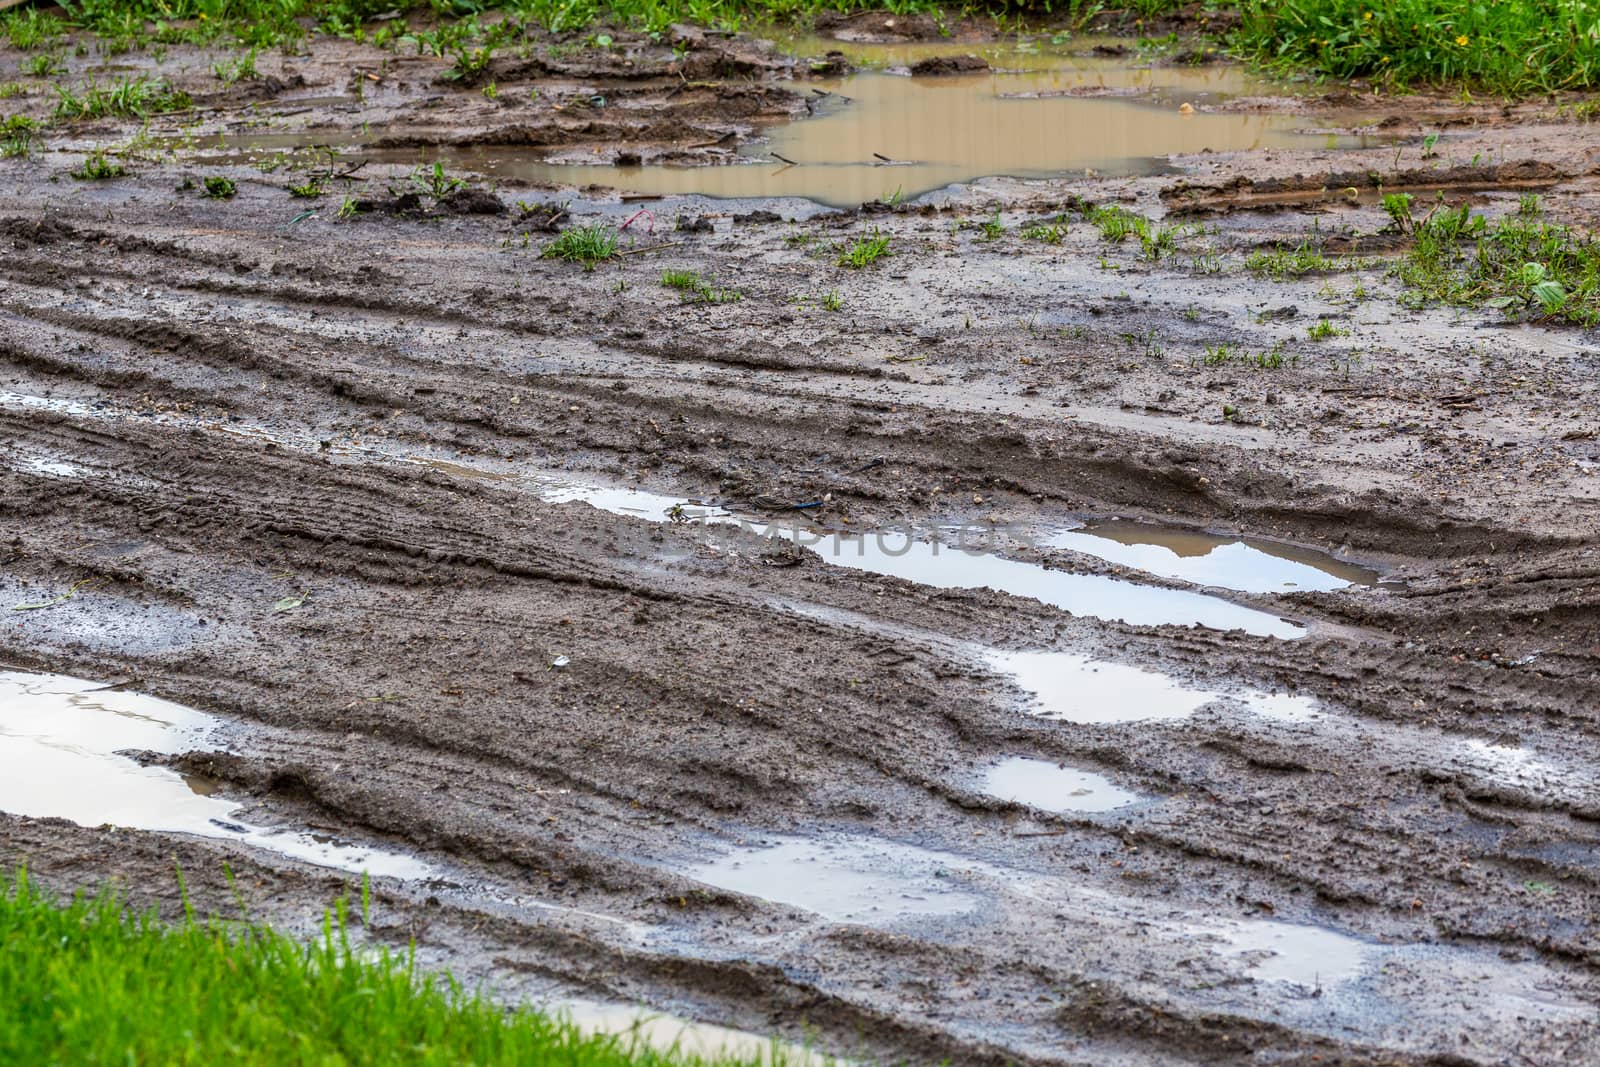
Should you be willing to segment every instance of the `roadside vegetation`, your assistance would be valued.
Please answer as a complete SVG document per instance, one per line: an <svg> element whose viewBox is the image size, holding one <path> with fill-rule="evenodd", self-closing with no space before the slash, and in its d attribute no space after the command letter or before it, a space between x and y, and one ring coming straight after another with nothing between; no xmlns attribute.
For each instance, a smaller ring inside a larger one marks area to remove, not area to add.
<svg viewBox="0 0 1600 1067"><path fill-rule="evenodd" d="M1022 27L1030 22L1062 32L1120 32L1152 37L1157 28L1204 34L1233 55L1270 67L1343 79L1365 77L1396 88L1443 84L1510 95L1600 88L1600 0L1504 0L1473 4L1441 0L1210 0L1199 6L1179 0L1036 0L1018 5L943 4L928 0L66 0L60 8L16 7L0 15L0 35L18 49L41 52L39 75L47 77L73 28L94 34L103 53L184 44L240 48L240 58L215 65L214 74L225 84L255 76L256 56L264 48L297 49L310 31L453 59L452 77L470 83L485 72L497 49L514 45L531 31L570 36L601 26L628 27L659 36L680 21L733 30L748 22L802 22L823 12L880 9L899 15L929 13L941 17L988 12ZM592 33L583 44L606 49L614 42L606 33Z"/></svg>
<svg viewBox="0 0 1600 1067"><path fill-rule="evenodd" d="M650 1049L628 1034L587 1034L566 1020L525 1009L507 1011L453 981L419 971L413 953L352 945L346 904L341 900L325 918L320 937L304 943L252 921L198 920L191 910L180 924L165 926L153 914L129 912L113 893L57 901L23 873L0 881L0 1060L8 1064L275 1064L562 1065L566 1067L750 1067L767 1061L782 1067L796 1058L775 1046L768 1057L712 1058Z"/></svg>
<svg viewBox="0 0 1600 1067"><path fill-rule="evenodd" d="M1311 70L1335 78L1370 77L1401 86L1457 81L1498 93L1521 95L1565 89L1600 89L1600 0L1493 0L1481 3L1441 0L1248 0L1237 7L1243 21L1229 39L1236 53L1274 67Z"/></svg>

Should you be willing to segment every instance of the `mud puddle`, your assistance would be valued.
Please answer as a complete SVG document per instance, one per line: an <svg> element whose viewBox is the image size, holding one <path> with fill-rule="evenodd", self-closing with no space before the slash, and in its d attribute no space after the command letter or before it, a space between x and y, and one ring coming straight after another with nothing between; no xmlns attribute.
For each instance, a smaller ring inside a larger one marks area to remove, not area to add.
<svg viewBox="0 0 1600 1067"><path fill-rule="evenodd" d="M420 860L381 850L342 844L314 834L269 830L240 822L234 817L239 805L216 796L210 783L182 776L161 766L144 766L120 752L141 751L172 755L212 744L221 724L211 717L176 704L65 676L4 672L0 674L0 811L35 818L62 818L86 827L109 825L148 831L179 833L229 840L313 864L384 877L419 879L435 873Z"/></svg>
<svg viewBox="0 0 1600 1067"><path fill-rule="evenodd" d="M1114 520L1093 523L1048 538L1049 544L1169 579L1257 594L1338 590L1352 585L1373 586L1380 580L1378 572L1306 547L1249 538L1232 538L1141 522Z"/></svg>
<svg viewBox="0 0 1600 1067"><path fill-rule="evenodd" d="M907 197L986 177L1046 178L1075 173L1134 175L1160 172L1168 155L1280 148L1364 148L1374 139L1306 132L1306 117L1260 110L1225 113L1210 108L1242 93L1284 93L1225 64L1150 67L1138 57L1085 54L1080 43L1031 42L1022 47L843 46L867 69L849 76L788 86L810 96L811 116L769 129L758 139L703 153L697 165L652 164L653 156L712 147L705 143L640 147L641 166L590 161L595 148L579 154L513 145L472 143L397 149L370 143L377 138L348 131L343 148L355 158L402 165L437 161L495 179L579 187L598 184L645 196L694 195L735 199L799 198L841 208L873 200ZM281 133L233 135L207 141L225 161L339 141L340 133L317 129L300 136ZM991 69L929 77L910 77L905 65L924 59L959 56L970 50L981 54ZM820 57L839 42L792 39L790 50Z"/></svg>
<svg viewBox="0 0 1600 1067"><path fill-rule="evenodd" d="M1076 574L980 551L961 542L965 531L954 527L955 543L920 539L909 532L888 531L860 534L824 530L800 523L765 523L691 501L636 489L599 487L559 481L543 481L537 491L552 503L582 502L609 512L653 521L736 524L762 538L782 541L811 550L829 564L898 578L942 589L989 589L1034 599L1074 614L1144 626L1179 625L1224 630L1238 629L1257 636L1293 639L1305 636L1306 629L1269 613L1207 595L1140 584L1097 575Z"/></svg>
<svg viewBox="0 0 1600 1067"><path fill-rule="evenodd" d="M738 847L718 859L684 868L684 875L720 889L801 909L833 922L889 923L908 918L945 918L977 912L984 898L961 872L972 865L958 857L922 848L863 836L834 841L803 837L771 837L762 843Z"/></svg>
<svg viewBox="0 0 1600 1067"><path fill-rule="evenodd" d="M1309 721L1317 705L1310 697L1248 690L1238 694L1187 686L1164 673L1060 651L989 651L984 655L985 663L1034 695L1029 713L1070 723L1106 725L1186 718L1215 701L1232 700L1258 716L1280 722L1297 723Z"/></svg>
<svg viewBox="0 0 1600 1067"><path fill-rule="evenodd" d="M4 462L13 469L21 472L63 479L74 479L84 477L89 473L87 468L47 453L18 450L5 458Z"/></svg>
<svg viewBox="0 0 1600 1067"><path fill-rule="evenodd" d="M1311 990L1357 978L1375 962L1381 947L1319 926L1259 920L1235 924L1222 935L1221 954L1243 958L1249 975L1258 980L1292 984Z"/></svg>
<svg viewBox="0 0 1600 1067"><path fill-rule="evenodd" d="M1078 574L900 533L822 534L796 529L778 534L813 550L832 564L947 589L991 589L1022 597L1030 597L1073 614L1143 626L1197 626L1218 630L1241 630L1252 635L1288 639L1304 637L1306 629L1271 614L1203 594L1144 585L1105 576Z"/></svg>
<svg viewBox="0 0 1600 1067"><path fill-rule="evenodd" d="M1314 922L1224 917L1194 904L1188 907L1100 888L1075 875L1027 869L861 835L820 840L785 836L738 846L715 861L684 868L683 873L709 885L805 912L824 922L898 929L912 923L956 942L1017 936L1036 942L1040 908L1049 909L1058 925L1086 944L1114 943L1129 936L1138 940L1137 961L1149 972L1191 976L1165 987L1176 1000L1278 1018L1289 1016L1315 1028L1349 1028L1352 1018L1382 1028L1392 1024L1454 1034L1451 1012L1416 1016L1415 990L1422 986L1459 989L1467 1010L1504 1026L1512 1017L1592 1018L1595 1009L1583 1001L1550 993L1556 974L1539 964L1507 960L1478 948L1409 940L1393 942L1372 941Z"/></svg>
<svg viewBox="0 0 1600 1067"><path fill-rule="evenodd" d="M1104 812L1138 803L1146 798L1116 786L1100 775L1059 765L1049 761L1020 757L1011 757L989 768L984 775L981 788L984 793L1002 800L1023 804L1048 812Z"/></svg>
<svg viewBox="0 0 1600 1067"><path fill-rule="evenodd" d="M679 1017L622 1005L579 1000L541 1005L549 1013L561 1015L583 1031L618 1035L625 1049L673 1053L686 1057L729 1059L753 1067L849 1067L849 1062L807 1048L731 1028L694 1022Z"/></svg>

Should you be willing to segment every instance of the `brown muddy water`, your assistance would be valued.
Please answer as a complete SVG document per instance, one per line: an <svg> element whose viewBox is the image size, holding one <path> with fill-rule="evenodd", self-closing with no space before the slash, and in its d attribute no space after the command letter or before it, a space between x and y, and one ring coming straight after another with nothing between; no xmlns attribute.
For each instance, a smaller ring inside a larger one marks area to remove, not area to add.
<svg viewBox="0 0 1600 1067"><path fill-rule="evenodd" d="M1315 132L1305 116L1258 110L1224 113L1215 106L1242 95L1284 95L1284 90L1227 65L1153 66L1136 54L1107 56L1086 53L1083 41L1066 45L1032 42L981 47L944 44L842 46L860 71L847 77L794 84L792 88L811 95L812 117L771 129L764 136L725 152L721 165L647 165L617 166L507 145L473 145L402 149L362 148L363 135L348 146L359 159L402 164L437 161L497 179L578 187L600 185L643 196L696 195L735 199L800 198L839 208L873 200L895 200L986 177L1044 178L1076 173L1127 175L1159 172L1169 155L1263 149L1366 147L1373 138ZM231 137L208 142L235 158L295 148L328 136L298 138L279 134ZM987 72L911 77L906 65L928 57L975 54L991 65ZM820 56L840 43L801 38L784 43L795 54Z"/></svg>

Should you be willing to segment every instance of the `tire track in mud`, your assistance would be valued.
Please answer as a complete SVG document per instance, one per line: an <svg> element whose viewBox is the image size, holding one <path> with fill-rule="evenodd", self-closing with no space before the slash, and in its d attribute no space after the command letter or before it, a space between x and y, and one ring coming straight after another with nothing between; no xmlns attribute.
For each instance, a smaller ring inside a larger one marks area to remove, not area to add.
<svg viewBox="0 0 1600 1067"><path fill-rule="evenodd" d="M69 632L27 650L38 664L125 665L172 693L290 734L215 770L290 819L304 807L341 826L368 827L597 909L646 902L688 942L737 953L745 936L776 925L792 939L753 962L676 961L500 918L498 958L541 938L531 966L598 983L603 988L720 995L742 982L819 1015L831 1029L932 1011L952 974L986 987L924 1026L901 1023L878 1047L1059 1062L1050 1040L1134 1061L1183 1056L1201 1040L1357 1057L1388 1047L1264 1022L1239 1002L1207 1008L1144 979L1132 948L1107 968L1051 941L1052 965L1037 965L1021 924L1049 924L1048 909L1028 910L999 933L816 930L788 909L715 892L673 911L697 887L675 870L716 834L864 825L1149 899L1340 922L1348 930L1411 941L1444 931L1573 963L1572 988L1592 980L1594 876L1585 863L1521 855L1505 838L1591 847L1590 810L1432 766L1389 767L1371 745L1284 739L1233 710L1165 727L1060 727L1021 716L1006 681L933 646L887 674L854 629L763 606L777 596L1002 644L1047 634L1207 678L1240 677L1328 697L1374 732L1425 717L1472 736L1518 735L1546 756L1592 752L1593 679L1545 679L1506 669L1444 687L1438 653L1317 639L1291 645L1227 635L1093 623L987 592L932 596L912 584L816 567L768 568L700 530L663 530L428 471L394 469L203 430L179 413L167 424L0 410L4 438L96 465L84 484L6 469L7 571L54 584L114 565L115 595L158 597L212 617L222 639L149 656L74 643ZM810 368L774 368L759 382L709 382L717 354L631 352L648 375L611 404L599 382L526 381L525 412L468 415L469 398L510 378L478 361L451 371L442 338L420 360L375 336L353 352L327 330L238 329L223 340L169 315L37 312L16 300L27 342L8 341L4 359L42 393L94 383L120 403L132 391L187 392L244 418L312 431L389 406L421 362L436 392L406 401L425 422L398 427L393 443L572 456L581 468L666 453L657 481L715 485L727 478L723 454L827 471L823 484L871 500L872 480L838 474L858 431L845 415L877 386L833 396L802 382L785 401L813 409L772 420L776 383ZM1129 460L1129 435L1085 433L1050 456L1036 424L993 431L930 400L871 437L873 449L930 484L961 472L1026 493L1072 471L1104 507L1217 499L1158 460ZM1160 797L1153 809L1102 820L1042 815L1017 805L976 806L956 780L997 751L1084 760ZM1320 595L1293 598L1294 612L1431 636L1495 612L1472 587L1417 590L1393 602ZM582 794L547 827L517 794L530 778ZM56 347L54 336L124 341L126 367L97 367ZM273 572L313 585L311 613L272 619ZM1051 988L1074 996L1018 1015L1003 1048L979 1049L976 1038ZM1532 924L1523 883L1550 878L1562 889ZM104 562L93 543L133 536L146 544ZM672 412L690 420L653 439L642 427ZM581 395L592 409L554 430L553 417ZM722 454L707 454L695 422L730 439ZM577 669L549 671L551 655L582 647ZM473 348L520 336L497 323ZM440 942L467 945L465 914ZM283 372L261 399L246 385ZM921 437L897 444L896 432L920 421ZM1058 834L1027 845L1015 830Z"/></svg>
<svg viewBox="0 0 1600 1067"><path fill-rule="evenodd" d="M376 503L349 510L354 501L346 494L338 498L330 497L326 502L310 501L296 505L288 516L274 514L263 504L250 504L238 499L231 500L224 526L281 534L288 532L291 539L317 546L324 566L334 566L344 574L363 573L370 580L400 577L408 568L408 561L418 557L417 534L402 532L377 537L361 531L360 526L382 523L393 509ZM828 728L827 745L833 758L851 752L875 772L895 776L895 761L866 756L889 739L879 730L864 735L865 745L838 747L846 735L837 734L837 726ZM436 561L449 569L480 568L488 550L475 542L451 544L452 538L445 528L436 529L448 547L438 550ZM174 525L170 508L162 526L193 532L215 526L219 519L207 513L211 509L188 506L179 509L185 516ZM558 564L546 564L544 576L519 571L515 565L497 567L499 574L549 579L550 575L593 569L592 565L580 566L570 558ZM1236 837L1233 847L1222 846L1222 851L1248 866L1257 866L1252 847L1243 845L1259 836L1259 829ZM198 463L192 461L186 480L191 491L205 484L199 473ZM448 749L469 757L483 758L487 749L455 745ZM340 532L334 535L317 517L337 513ZM746 729L756 721L765 721L765 731L776 732L780 721L767 717L753 721L746 715L743 722ZM446 737L433 735L411 739L435 747L448 744ZM705 688L701 685L684 689L683 698L705 700ZM1338 899L1338 893L1330 889L1340 880L1332 876L1318 889L1327 897ZM1347 818L1340 823L1346 845L1353 843L1349 835L1358 829ZM430 629L429 616L412 611L410 615L423 630ZM337 480L356 486L358 471L342 471ZM101 490L94 504L94 511L103 512L108 494ZM1255 754L1256 766L1269 766L1271 762L1258 746ZM738 705L725 696L718 708L724 715ZM492 613L483 616L482 622L502 626L508 617L496 618ZM820 698L820 694L796 693L796 704ZM1215 642L1189 638L1196 652ZM907 736L926 736L926 725L924 721ZM983 751L985 730L970 736L979 742L975 747ZM1213 839L1208 846L1215 853L1225 839ZM373 554L390 559L374 568ZM1121 766L1124 771L1137 771L1124 759ZM1181 838L1168 844L1182 849L1185 843ZM1296 765L1306 773L1314 769L1303 762ZM812 626L819 635L826 635L827 627ZM460 813L452 813L446 823L462 818ZM1303 885L1308 875L1303 870L1297 877ZM401 825L413 822L414 816L398 820ZM705 764L698 769L702 774L715 765ZM754 678L756 689L766 688ZM1183 780L1171 784L1183 788ZM226 465L221 456L215 462ZM580 584L594 585L579 578ZM740 791L749 791L746 783ZM337 498L338 508L331 507ZM922 696L925 702L932 693ZM374 828L391 829L391 825Z"/></svg>

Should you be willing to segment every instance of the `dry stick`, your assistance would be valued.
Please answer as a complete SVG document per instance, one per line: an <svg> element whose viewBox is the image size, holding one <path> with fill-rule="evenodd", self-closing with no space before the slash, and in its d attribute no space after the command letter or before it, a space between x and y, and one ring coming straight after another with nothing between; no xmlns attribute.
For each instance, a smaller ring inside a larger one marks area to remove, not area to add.
<svg viewBox="0 0 1600 1067"><path fill-rule="evenodd" d="M798 165L796 162L775 152L768 153L774 158L790 166Z"/></svg>
<svg viewBox="0 0 1600 1067"><path fill-rule="evenodd" d="M619 252L617 256L626 256L655 251L662 249L684 245L687 242L681 241L677 241Z"/></svg>
<svg viewBox="0 0 1600 1067"><path fill-rule="evenodd" d="M81 691L85 693L93 693L109 691L120 691L131 685L139 683L139 678L135 676L129 676L108 684Z"/></svg>

